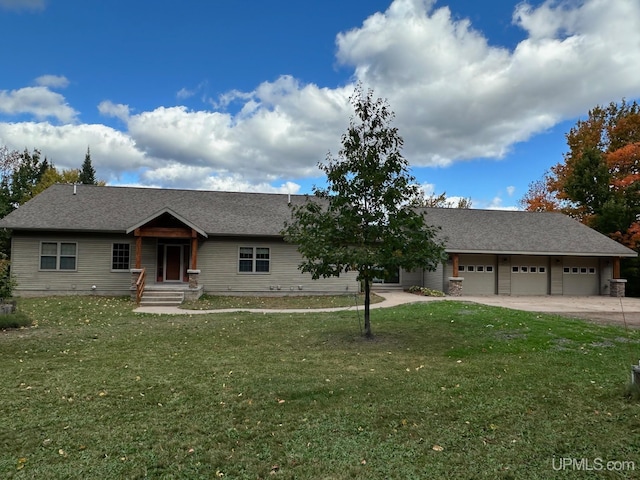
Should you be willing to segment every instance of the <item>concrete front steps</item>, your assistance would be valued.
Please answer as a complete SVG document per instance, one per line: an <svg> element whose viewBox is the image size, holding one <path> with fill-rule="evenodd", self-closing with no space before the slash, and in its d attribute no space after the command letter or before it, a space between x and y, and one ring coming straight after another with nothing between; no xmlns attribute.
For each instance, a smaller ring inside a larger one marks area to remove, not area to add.
<svg viewBox="0 0 640 480"><path fill-rule="evenodd" d="M177 288L173 289L164 287L160 288L151 286L147 286L144 291L141 299L140 306L177 306L183 303L185 297L183 289Z"/></svg>

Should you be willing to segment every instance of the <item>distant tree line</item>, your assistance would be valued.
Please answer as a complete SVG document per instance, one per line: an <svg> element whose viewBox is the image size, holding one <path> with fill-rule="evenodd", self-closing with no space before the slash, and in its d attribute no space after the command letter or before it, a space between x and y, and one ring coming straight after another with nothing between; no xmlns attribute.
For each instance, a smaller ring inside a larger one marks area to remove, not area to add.
<svg viewBox="0 0 640 480"><path fill-rule="evenodd" d="M0 218L5 216L50 186L57 183L68 183L102 185L106 183L96 179L96 173L92 164L90 152L88 148L81 168L60 170L46 158L42 158L40 150L34 149L31 153L27 148L22 152L11 150L4 146L0 146ZM0 254L9 252L10 238L9 232L0 232Z"/></svg>

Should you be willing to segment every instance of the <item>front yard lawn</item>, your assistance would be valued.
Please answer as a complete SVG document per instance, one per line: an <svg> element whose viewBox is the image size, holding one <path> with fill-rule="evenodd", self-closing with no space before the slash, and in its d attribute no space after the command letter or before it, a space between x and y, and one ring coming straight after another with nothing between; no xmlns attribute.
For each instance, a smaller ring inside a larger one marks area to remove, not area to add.
<svg viewBox="0 0 640 480"><path fill-rule="evenodd" d="M237 308L242 309L308 309L350 307L357 306L362 308L364 303L364 294L359 294L343 295L316 295L312 296L306 295L262 296L226 296L204 295L197 300L183 303L180 308L198 310L223 309ZM371 304L382 302L383 298L371 292Z"/></svg>
<svg viewBox="0 0 640 480"><path fill-rule="evenodd" d="M552 316L528 313L447 300L372 311L373 341L362 339L357 313L257 314L244 313L167 316L134 313L128 299L72 297L20 300L19 308L35 323L32 328L0 332L0 360L2 367L0 433L0 478L222 478L347 479L408 478L519 479L582 478L631 478L640 476L640 403L625 396L632 364L640 360L640 332ZM561 470L563 459L576 459Z"/></svg>

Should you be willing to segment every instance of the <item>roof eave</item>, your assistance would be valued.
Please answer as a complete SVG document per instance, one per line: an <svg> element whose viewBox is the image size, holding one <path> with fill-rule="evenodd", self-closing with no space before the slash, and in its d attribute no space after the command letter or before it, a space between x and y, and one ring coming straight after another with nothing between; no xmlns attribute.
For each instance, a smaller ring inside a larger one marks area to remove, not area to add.
<svg viewBox="0 0 640 480"><path fill-rule="evenodd" d="M548 256L580 256L603 257L624 257L633 258L638 256L637 252L630 251L625 253L621 252L570 252L548 251L527 251L505 250L489 250L467 249L461 249L445 248L446 253L473 254L484 254L507 255L524 255L537 256L541 255Z"/></svg>

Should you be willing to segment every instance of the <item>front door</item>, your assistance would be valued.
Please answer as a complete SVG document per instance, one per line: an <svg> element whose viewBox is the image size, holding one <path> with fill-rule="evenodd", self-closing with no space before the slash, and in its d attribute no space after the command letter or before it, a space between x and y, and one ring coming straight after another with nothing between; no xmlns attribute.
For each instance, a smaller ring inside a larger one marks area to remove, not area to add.
<svg viewBox="0 0 640 480"><path fill-rule="evenodd" d="M165 261L164 270L165 273L164 280L169 282L174 281L178 282L182 281L183 262L183 245L165 245L165 253L164 257Z"/></svg>

